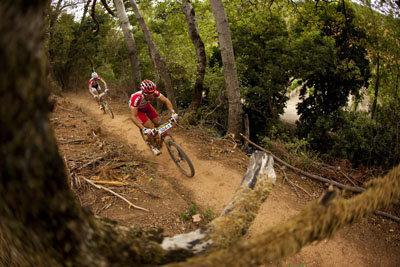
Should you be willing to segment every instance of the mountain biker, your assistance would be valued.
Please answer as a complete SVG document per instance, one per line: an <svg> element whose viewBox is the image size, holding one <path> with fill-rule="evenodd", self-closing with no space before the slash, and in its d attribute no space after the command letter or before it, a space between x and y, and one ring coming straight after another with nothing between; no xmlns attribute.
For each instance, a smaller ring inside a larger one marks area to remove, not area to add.
<svg viewBox="0 0 400 267"><path fill-rule="evenodd" d="M102 105L100 103L100 98L106 94L109 91L106 82L95 72L94 71L91 75L91 79L88 81L88 85L89 91L96 100L99 105L100 109L103 109ZM102 89L99 82L100 80L104 85L105 90L102 93Z"/></svg>
<svg viewBox="0 0 400 267"><path fill-rule="evenodd" d="M150 102L155 99L163 103L171 113L171 119L175 121L178 119L178 114L174 111L173 106L170 100L159 92L155 83L150 80L143 80L140 85L140 90L135 93L131 95L129 103L130 110L131 108L132 119L135 124L142 132L144 136L152 137L153 133L151 129L160 125L161 124L161 120L157 112ZM159 149L155 147L148 143L150 147L155 155L159 155L161 153Z"/></svg>

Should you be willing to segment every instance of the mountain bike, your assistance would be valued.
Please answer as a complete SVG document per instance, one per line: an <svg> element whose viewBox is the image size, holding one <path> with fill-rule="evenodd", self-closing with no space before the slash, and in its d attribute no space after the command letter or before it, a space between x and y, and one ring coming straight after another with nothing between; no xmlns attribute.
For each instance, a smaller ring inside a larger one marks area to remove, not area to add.
<svg viewBox="0 0 400 267"><path fill-rule="evenodd" d="M108 113L113 120L114 116L111 106L108 103L105 98L106 93L101 93L99 96L100 99L99 100L100 105L102 108L104 114Z"/></svg>
<svg viewBox="0 0 400 267"><path fill-rule="evenodd" d="M193 177L195 174L195 170L193 164L190 159L184 151L175 141L171 135L171 130L174 126L175 122L171 119L169 121L153 129L152 130L152 137L147 137L149 136L144 135L142 131L140 131L145 142L150 146L153 146L160 150L165 142L166 147L171 158L179 169L185 176L189 177Z"/></svg>

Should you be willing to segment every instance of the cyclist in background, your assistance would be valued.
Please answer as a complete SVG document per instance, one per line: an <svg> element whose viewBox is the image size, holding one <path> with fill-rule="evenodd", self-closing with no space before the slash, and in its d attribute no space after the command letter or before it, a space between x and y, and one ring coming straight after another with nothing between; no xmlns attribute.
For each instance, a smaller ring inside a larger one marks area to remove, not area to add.
<svg viewBox="0 0 400 267"><path fill-rule="evenodd" d="M108 91L108 87L105 81L95 72L94 71L91 75L91 79L88 81L88 85L89 91L96 100L99 105L100 109L103 109L102 105L100 105L100 100ZM100 85L100 81L103 83L104 87L104 93Z"/></svg>

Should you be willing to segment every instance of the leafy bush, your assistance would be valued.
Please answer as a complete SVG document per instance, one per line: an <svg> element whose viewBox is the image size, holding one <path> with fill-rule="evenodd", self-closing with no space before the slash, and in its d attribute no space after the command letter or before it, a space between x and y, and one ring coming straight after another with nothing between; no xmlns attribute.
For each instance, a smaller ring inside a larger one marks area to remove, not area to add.
<svg viewBox="0 0 400 267"><path fill-rule="evenodd" d="M329 152L332 156L349 159L355 164L371 164L374 158L378 158L376 143L376 135L379 129L379 125L376 121L372 120L365 113L348 113L342 112L342 129L334 136L332 148Z"/></svg>
<svg viewBox="0 0 400 267"><path fill-rule="evenodd" d="M377 114L375 119L371 119L367 113L342 111L335 113L330 116L318 118L314 128L307 134L307 140L310 144L310 147L329 156L342 158L350 160L355 165L377 165L385 167L390 167L399 163L400 159L400 146L399 142L400 134L400 103L392 103L391 108L380 109Z"/></svg>
<svg viewBox="0 0 400 267"><path fill-rule="evenodd" d="M392 107L379 110L377 114L376 119L372 119L364 113L343 113L343 126L334 139L334 144L330 153L331 155L349 159L355 164L378 165L386 167L390 167L399 163L400 159L400 147L399 143L400 133L400 104L393 102Z"/></svg>

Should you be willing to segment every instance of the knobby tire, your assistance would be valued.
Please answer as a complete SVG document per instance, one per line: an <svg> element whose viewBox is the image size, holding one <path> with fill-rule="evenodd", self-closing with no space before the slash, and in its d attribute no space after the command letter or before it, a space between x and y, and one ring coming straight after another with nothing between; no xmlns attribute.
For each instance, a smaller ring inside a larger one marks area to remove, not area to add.
<svg viewBox="0 0 400 267"><path fill-rule="evenodd" d="M170 139L166 140L165 141L166 145L170 156L179 169L185 176L189 177L193 177L195 174L194 166L189 158L180 146ZM174 149L178 152L178 156L174 153ZM186 166L189 167L189 170L186 169L184 165L188 165Z"/></svg>
<svg viewBox="0 0 400 267"><path fill-rule="evenodd" d="M105 111L103 112L107 112L110 116L113 120L114 119L114 115L112 110L111 108L105 100L103 103L103 106Z"/></svg>

